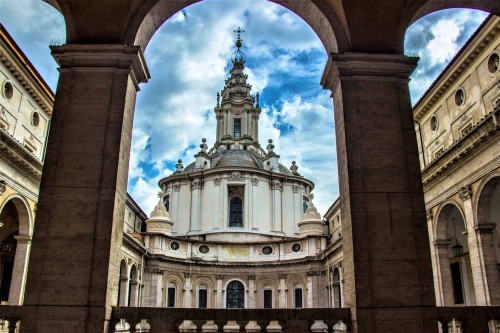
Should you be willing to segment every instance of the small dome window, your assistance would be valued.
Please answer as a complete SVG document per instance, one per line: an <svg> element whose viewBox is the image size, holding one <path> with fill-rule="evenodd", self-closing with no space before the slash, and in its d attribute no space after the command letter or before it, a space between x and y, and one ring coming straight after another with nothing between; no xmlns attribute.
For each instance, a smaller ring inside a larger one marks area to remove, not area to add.
<svg viewBox="0 0 500 333"><path fill-rule="evenodd" d="M38 127L40 122L40 116L38 112L34 111L32 114L31 119L31 123L34 127Z"/></svg>
<svg viewBox="0 0 500 333"><path fill-rule="evenodd" d="M437 116L438 115L433 115L431 119L430 120L430 127L432 131L436 131L438 129L439 125L439 120Z"/></svg>
<svg viewBox="0 0 500 333"><path fill-rule="evenodd" d="M263 246L261 250L262 254L267 255L271 255L274 251L272 247L270 246Z"/></svg>
<svg viewBox="0 0 500 333"><path fill-rule="evenodd" d="M210 248L206 245L200 245L198 249L199 253L204 254L206 254L210 252Z"/></svg>
<svg viewBox="0 0 500 333"><path fill-rule="evenodd" d="M170 244L170 249L174 251L176 251L180 249L180 244L178 242L174 241L173 240Z"/></svg>
<svg viewBox="0 0 500 333"><path fill-rule="evenodd" d="M460 107L461 106L462 106L465 104L466 98L465 92L463 88L461 88L457 90L455 94L455 104Z"/></svg>
<svg viewBox="0 0 500 333"><path fill-rule="evenodd" d="M294 244L293 244L291 248L292 252L298 253L296 252L301 252L302 248L301 244L300 243L296 243Z"/></svg>
<svg viewBox="0 0 500 333"><path fill-rule="evenodd" d="M500 57L498 53L494 52L495 53L492 53L488 59L488 69L490 73L495 74L499 71L500 67Z"/></svg>
<svg viewBox="0 0 500 333"><path fill-rule="evenodd" d="M5 81L2 88L2 93L5 98L7 99L11 99L13 96L14 89L12 83L8 81Z"/></svg>

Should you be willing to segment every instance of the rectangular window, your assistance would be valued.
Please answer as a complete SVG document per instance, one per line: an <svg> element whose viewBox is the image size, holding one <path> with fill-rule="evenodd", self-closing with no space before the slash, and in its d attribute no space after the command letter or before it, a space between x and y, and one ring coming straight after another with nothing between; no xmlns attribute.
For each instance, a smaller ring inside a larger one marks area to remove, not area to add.
<svg viewBox="0 0 500 333"><path fill-rule="evenodd" d="M267 290L269 289L265 290L264 291L264 304L263 304L265 309L273 308L272 307L272 290Z"/></svg>
<svg viewBox="0 0 500 333"><path fill-rule="evenodd" d="M294 291L294 296L295 308L301 308L303 307L302 290L301 288L296 288Z"/></svg>
<svg viewBox="0 0 500 333"><path fill-rule="evenodd" d="M176 307L175 306L175 303L176 289L171 287L169 287L167 291L167 307L172 308Z"/></svg>
<svg viewBox="0 0 500 333"><path fill-rule="evenodd" d="M208 293L207 289L199 289L198 292L198 307L201 308L207 308L208 300Z"/></svg>
<svg viewBox="0 0 500 333"><path fill-rule="evenodd" d="M241 137L241 119L234 119L234 138L236 139L240 139Z"/></svg>

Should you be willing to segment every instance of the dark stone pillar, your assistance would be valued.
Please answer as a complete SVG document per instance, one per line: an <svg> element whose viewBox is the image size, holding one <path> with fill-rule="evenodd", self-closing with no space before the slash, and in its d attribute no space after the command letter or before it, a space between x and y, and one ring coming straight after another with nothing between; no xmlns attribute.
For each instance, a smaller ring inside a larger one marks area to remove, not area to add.
<svg viewBox="0 0 500 333"><path fill-rule="evenodd" d="M425 320L426 312L435 305L429 243L417 146L408 86L409 76L416 66L417 60L400 55L346 53L334 54L327 65L322 81L324 87L332 90L334 100L343 238L345 306L352 308L354 332L365 333L406 331L428 333L438 329Z"/></svg>
<svg viewBox="0 0 500 333"><path fill-rule="evenodd" d="M149 75L140 48L120 45L66 45L52 48L52 53L60 66L60 74L41 186L24 304L33 309L29 318L23 322L23 332L102 332L106 329L112 305L116 305L119 279L119 255L122 242L124 210L125 205L131 137L136 94L139 82L146 82Z"/></svg>

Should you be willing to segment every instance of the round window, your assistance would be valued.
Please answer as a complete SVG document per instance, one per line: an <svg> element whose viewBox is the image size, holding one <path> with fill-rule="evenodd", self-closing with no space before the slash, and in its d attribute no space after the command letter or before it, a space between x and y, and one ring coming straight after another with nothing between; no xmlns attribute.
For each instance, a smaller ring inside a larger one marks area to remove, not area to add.
<svg viewBox="0 0 500 333"><path fill-rule="evenodd" d="M199 253L206 254L210 252L210 248L209 247L205 245L200 245L198 249Z"/></svg>
<svg viewBox="0 0 500 333"><path fill-rule="evenodd" d="M176 251L180 249L180 244L178 242L172 241L170 244L170 246L171 250Z"/></svg>
<svg viewBox="0 0 500 333"><path fill-rule="evenodd" d="M432 131L436 131L438 129L439 125L439 120L437 116L435 115L434 114L430 120L430 127Z"/></svg>
<svg viewBox="0 0 500 333"><path fill-rule="evenodd" d="M300 243L296 243L294 244L293 244L291 248L292 250L292 252L300 252L302 249L302 247Z"/></svg>
<svg viewBox="0 0 500 333"><path fill-rule="evenodd" d="M31 124L35 127L39 127L38 126L40 122L40 116L38 112L34 111L32 114L31 120Z"/></svg>
<svg viewBox="0 0 500 333"><path fill-rule="evenodd" d="M465 103L465 93L463 89L461 88L457 90L455 94L455 102L457 106L463 106Z"/></svg>
<svg viewBox="0 0 500 333"><path fill-rule="evenodd" d="M261 251L262 251L262 254L267 255L269 255L273 253L273 248L270 246L264 246Z"/></svg>
<svg viewBox="0 0 500 333"><path fill-rule="evenodd" d="M500 57L498 53L492 53L489 58L488 61L488 70L492 73L494 74L498 72L500 68Z"/></svg>
<svg viewBox="0 0 500 333"><path fill-rule="evenodd" d="M3 94L6 99L11 99L13 95L14 89L12 83L7 81L8 82L4 82L3 86L2 91Z"/></svg>

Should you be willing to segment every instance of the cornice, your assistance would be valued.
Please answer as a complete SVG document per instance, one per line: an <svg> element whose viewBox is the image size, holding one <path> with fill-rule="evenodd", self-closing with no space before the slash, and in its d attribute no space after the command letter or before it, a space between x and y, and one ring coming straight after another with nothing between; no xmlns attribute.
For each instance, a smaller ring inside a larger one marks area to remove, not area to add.
<svg viewBox="0 0 500 333"><path fill-rule="evenodd" d="M477 152L479 146L485 147L488 143L497 137L500 127L500 108L497 109L484 118L465 135L449 147L437 158L430 163L426 168L422 170L422 179L424 187L428 186L437 181L451 168L464 160L469 156Z"/></svg>
<svg viewBox="0 0 500 333"><path fill-rule="evenodd" d="M0 60L7 69L29 94L48 115L51 115L55 96L51 89L15 42L0 23L0 40L2 43L3 47L0 47Z"/></svg>
<svg viewBox="0 0 500 333"><path fill-rule="evenodd" d="M0 128L0 150L3 156L8 159L8 161L20 168L36 181L39 183L41 179L43 163L35 156L27 151L21 144L6 132Z"/></svg>
<svg viewBox="0 0 500 333"><path fill-rule="evenodd" d="M450 66L447 66L414 106L414 121L420 121L426 113L434 107L449 90L462 76L470 67L470 66L496 38L500 31L500 23L494 15L490 20L497 23L487 29L483 26L478 30L477 35L482 37L480 40L476 40L477 36L473 36L469 41L457 54L450 62ZM482 35L481 33L484 28L485 31Z"/></svg>

